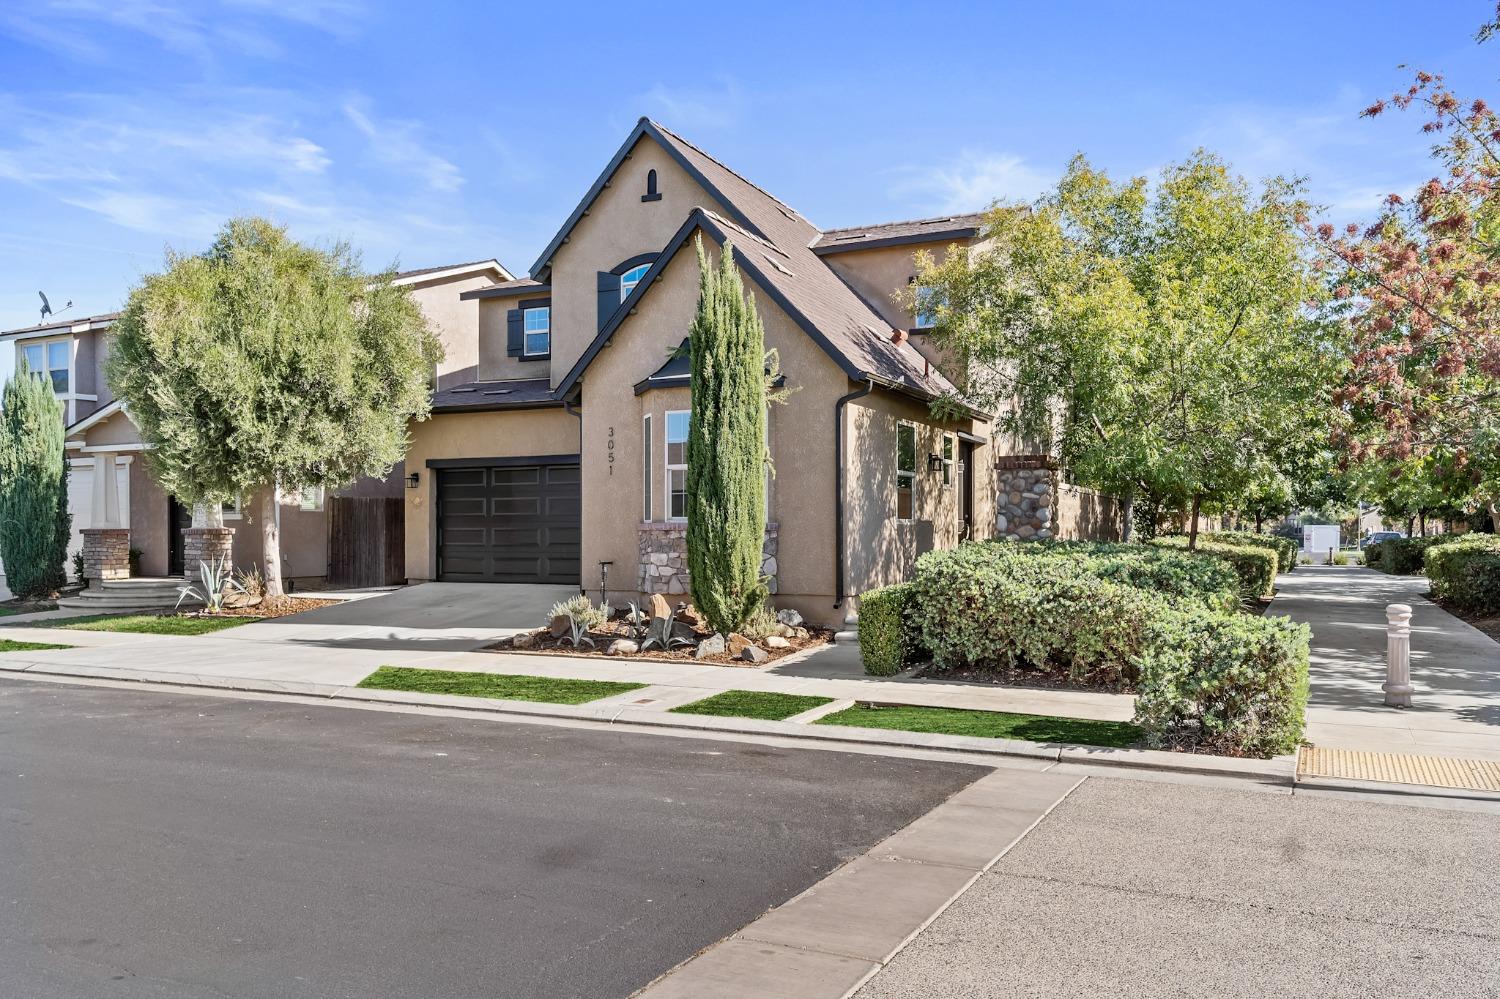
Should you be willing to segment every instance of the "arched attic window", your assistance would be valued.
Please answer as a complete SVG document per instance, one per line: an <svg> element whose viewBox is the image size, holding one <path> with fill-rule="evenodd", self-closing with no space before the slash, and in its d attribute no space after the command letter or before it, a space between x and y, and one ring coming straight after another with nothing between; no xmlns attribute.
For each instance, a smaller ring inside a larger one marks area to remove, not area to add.
<svg viewBox="0 0 1500 999"><path fill-rule="evenodd" d="M642 195L641 202L652 202L661 200L661 195L658 191L657 186L657 173L655 169L650 169L647 174L646 183L646 193Z"/></svg>

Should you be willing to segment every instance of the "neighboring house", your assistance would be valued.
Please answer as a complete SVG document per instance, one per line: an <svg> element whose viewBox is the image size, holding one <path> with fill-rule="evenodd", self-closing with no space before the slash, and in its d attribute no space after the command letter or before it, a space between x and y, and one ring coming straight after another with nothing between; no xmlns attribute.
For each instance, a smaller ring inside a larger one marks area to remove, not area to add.
<svg viewBox="0 0 1500 999"><path fill-rule="evenodd" d="M714 255L730 242L791 394L770 409L769 521L763 566L781 605L823 624L843 620L851 596L907 577L918 554L973 538L1091 532L1105 537L1118 532L1118 513L1093 494L1063 486L1044 456L1016 455L981 411L939 421L929 404L962 382L963 372L926 341L926 317L912 315L896 298L915 278L914 252L976 242L982 217L973 215L821 231L791 208L664 127L642 118L538 257L529 276L461 294L479 307L476 378L436 392L431 420L414 424L406 464L406 571L409 579L580 584L594 593L606 568L609 600L685 592L685 438L692 393L682 349L698 300L697 236Z"/></svg>
<svg viewBox="0 0 1500 999"><path fill-rule="evenodd" d="M148 577L184 574L183 530L192 525L192 512L163 491L137 459L146 447L125 409L112 397L102 372L110 347L110 332L118 312L0 333L0 351L9 366L24 358L31 369L46 371L64 405L71 473L69 492L74 538L70 551L80 549L82 529L112 525L130 530L129 545L140 551L140 572ZM496 260L486 260L399 273L395 282L408 286L443 343L448 355L432 375L437 388L477 378L478 308L460 295L513 277ZM322 494L283 495L280 507L284 576L302 583L316 582L326 576L328 563L328 519ZM236 528L233 550L235 562L243 567L262 561L261 535L253 516L256 497L247 496L223 509L224 525ZM348 494L401 496L403 471L400 466L384 479L360 481Z"/></svg>

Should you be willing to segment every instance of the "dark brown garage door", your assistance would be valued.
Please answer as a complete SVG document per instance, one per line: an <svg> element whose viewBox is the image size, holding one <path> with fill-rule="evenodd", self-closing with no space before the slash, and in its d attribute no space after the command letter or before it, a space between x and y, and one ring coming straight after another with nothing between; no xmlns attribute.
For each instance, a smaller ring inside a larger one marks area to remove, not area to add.
<svg viewBox="0 0 1500 999"><path fill-rule="evenodd" d="M448 581L555 583L576 584L580 579L581 523L580 464L573 462L485 466L437 469L438 579Z"/></svg>

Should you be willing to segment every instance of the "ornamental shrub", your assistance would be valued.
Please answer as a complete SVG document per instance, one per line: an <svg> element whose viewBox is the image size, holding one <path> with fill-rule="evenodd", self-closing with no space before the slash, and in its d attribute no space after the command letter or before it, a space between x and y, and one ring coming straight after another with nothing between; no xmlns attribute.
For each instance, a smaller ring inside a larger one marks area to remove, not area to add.
<svg viewBox="0 0 1500 999"><path fill-rule="evenodd" d="M4 566L7 587L18 597L32 599L48 597L66 582L66 563L71 524L67 494L67 469L63 415L51 384L40 375L29 372L24 361L0 394L0 560Z"/></svg>
<svg viewBox="0 0 1500 999"><path fill-rule="evenodd" d="M1297 565L1300 546L1298 540L1281 535L1222 531L1200 535L1200 541L1204 539L1215 542L1254 547L1262 547L1275 551L1277 555L1277 573L1291 572Z"/></svg>
<svg viewBox="0 0 1500 999"><path fill-rule="evenodd" d="M883 676L895 675L908 667L917 646L917 637L908 615L914 602L915 591L911 585L903 582L864 593L859 600L858 636L865 672L870 675Z"/></svg>
<svg viewBox="0 0 1500 999"><path fill-rule="evenodd" d="M1230 755L1269 756L1294 752L1301 742L1308 691L1309 628L1286 618L1214 613L1176 608L1157 615L1148 623L1143 650L1135 664L1139 677L1134 721L1145 730L1148 744L1161 748L1197 750Z"/></svg>
<svg viewBox="0 0 1500 999"><path fill-rule="evenodd" d="M1210 555L1141 544L1093 542L1067 542L1047 540L1036 542L996 541L989 544L1019 546L1018 550L1035 557L1066 559L1091 574L1171 598L1192 600L1214 609L1233 610L1239 603L1237 574L1225 561Z"/></svg>
<svg viewBox="0 0 1500 999"><path fill-rule="evenodd" d="M1429 546L1425 554L1425 570L1431 582L1431 594L1458 609L1478 614L1500 614L1500 537L1488 534L1456 536L1442 544Z"/></svg>
<svg viewBox="0 0 1500 999"><path fill-rule="evenodd" d="M1223 559L1232 567L1238 576L1240 596L1247 600L1255 600L1272 592L1279 557L1276 552L1269 549L1209 540L1200 536L1196 550ZM1174 535L1153 539L1150 544L1185 549L1188 542L1187 536Z"/></svg>

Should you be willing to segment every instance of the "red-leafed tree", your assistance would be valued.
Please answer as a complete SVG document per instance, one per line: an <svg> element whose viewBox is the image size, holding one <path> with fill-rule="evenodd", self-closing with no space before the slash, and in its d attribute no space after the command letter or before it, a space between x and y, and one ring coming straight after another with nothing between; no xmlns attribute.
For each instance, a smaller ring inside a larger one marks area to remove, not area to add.
<svg viewBox="0 0 1500 999"><path fill-rule="evenodd" d="M1443 169L1409 198L1391 193L1374 225L1337 230L1328 223L1309 229L1332 263L1335 291L1351 327L1354 345L1349 377L1335 397L1355 417L1346 443L1353 458L1379 458L1399 465L1413 458L1436 463L1455 480L1472 485L1471 497L1494 511L1500 496L1500 117L1482 100L1463 100L1437 75L1418 71L1410 88L1363 110L1371 118L1394 108L1425 113L1423 131L1436 137L1431 153ZM1480 31L1480 41L1495 33L1493 24Z"/></svg>

